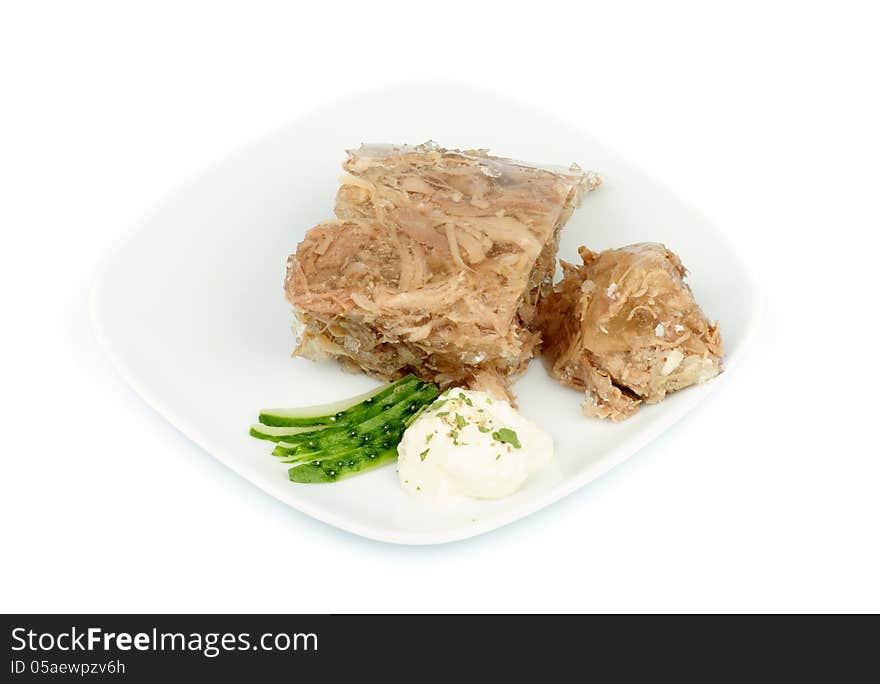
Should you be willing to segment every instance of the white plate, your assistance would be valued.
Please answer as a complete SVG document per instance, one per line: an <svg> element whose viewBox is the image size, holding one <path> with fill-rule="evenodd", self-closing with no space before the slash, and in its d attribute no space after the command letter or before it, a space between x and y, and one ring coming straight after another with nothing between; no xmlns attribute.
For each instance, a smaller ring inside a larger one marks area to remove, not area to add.
<svg viewBox="0 0 880 684"><path fill-rule="evenodd" d="M740 356L758 318L758 294L749 269L717 229L665 187L567 123L495 95L446 84L423 84L373 92L335 103L295 122L223 160L178 190L137 223L106 260L93 291L93 318L98 337L125 378L158 412L228 467L292 507L329 524L373 539L410 544L438 543L469 537L507 524L556 501L623 461L682 417L724 378L680 392L618 425L585 418L579 412L580 394L551 380L538 360L515 386L522 412L553 434L557 451L554 466L508 499L442 508L411 498L399 488L394 465L328 486L290 484L286 467L269 454L270 444L249 438L248 427L260 407L310 405L339 399L376 386L369 378L343 373L337 365L292 358L291 312L282 290L286 259L311 225L330 217L344 150L365 141L418 143L430 138L447 147L488 147L497 154L537 162L567 164L574 161L601 174L606 184L587 197L564 230L559 256L573 260L581 243L595 250L640 241L662 241L679 254L691 271L690 282L706 314L720 320L728 372Z"/></svg>

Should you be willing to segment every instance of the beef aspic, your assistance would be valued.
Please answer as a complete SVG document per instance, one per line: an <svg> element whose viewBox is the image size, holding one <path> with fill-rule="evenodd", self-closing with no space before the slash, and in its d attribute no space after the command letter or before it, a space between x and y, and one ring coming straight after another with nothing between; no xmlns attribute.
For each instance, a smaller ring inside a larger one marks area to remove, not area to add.
<svg viewBox="0 0 880 684"><path fill-rule="evenodd" d="M551 292L560 231L586 192L599 186L599 177L578 167L547 167L491 156L486 150L450 151L429 143L416 146L370 145L348 152L335 205L336 218L312 227L289 260L285 289L297 319L298 342L295 354L312 359L336 358L346 366L389 381L410 373L443 386L455 385L485 390L499 397L509 397L508 382L526 367L540 345L537 311L542 298Z"/></svg>
<svg viewBox="0 0 880 684"><path fill-rule="evenodd" d="M686 270L678 256L659 243L638 243L597 253L580 247L581 265L563 263L564 277L541 302L540 313L544 353L550 364L550 374L562 383L584 391L583 413L589 416L622 420L634 414L642 403L658 403L669 393L711 379L720 373L723 352L718 325L704 315L685 280Z"/></svg>

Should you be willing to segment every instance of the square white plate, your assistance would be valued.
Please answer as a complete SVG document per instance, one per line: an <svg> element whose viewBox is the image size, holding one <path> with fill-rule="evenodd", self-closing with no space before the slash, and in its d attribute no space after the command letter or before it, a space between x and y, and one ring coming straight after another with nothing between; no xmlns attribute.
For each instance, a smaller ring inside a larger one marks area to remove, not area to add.
<svg viewBox="0 0 880 684"><path fill-rule="evenodd" d="M758 320L757 288L744 262L717 229L665 187L564 121L498 96L454 85L429 83L376 91L341 101L302 118L228 157L180 188L136 224L105 261L93 291L93 316L96 333L124 377L147 401L181 431L243 477L294 508L327 523L373 539L410 544L438 543L469 537L507 524L558 500L623 461L682 417L723 378L681 392L619 424L588 419L579 414L580 394L551 380L539 360L514 387L523 413L551 432L556 444L555 465L510 498L444 508L413 499L399 488L394 465L327 486L290 484L286 467L269 454L271 445L248 437L248 427L261 407L307 405L336 400L375 387L375 380L343 372L337 365L292 358L291 312L282 290L286 259L311 225L330 217L345 149L367 142L422 142L430 138L449 148L489 148L496 154L535 162L577 164L601 173L605 185L586 197L565 228L559 255L573 261L580 243L595 250L640 241L661 241L678 253L691 272L690 282L707 316L720 319L728 372L740 355Z"/></svg>

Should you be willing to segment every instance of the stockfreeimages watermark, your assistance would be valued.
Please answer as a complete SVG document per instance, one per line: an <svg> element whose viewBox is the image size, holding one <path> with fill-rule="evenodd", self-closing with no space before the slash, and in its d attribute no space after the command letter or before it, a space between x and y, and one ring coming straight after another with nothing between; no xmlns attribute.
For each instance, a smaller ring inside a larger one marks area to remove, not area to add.
<svg viewBox="0 0 880 684"><path fill-rule="evenodd" d="M297 633L271 632L255 635L245 632L165 632L154 628L150 631L130 632L116 632L104 631L101 627L75 628L60 632L40 632L21 626L12 629L11 634L13 652L123 652L188 652L199 653L208 658L214 658L225 652L258 651L318 651L318 636L314 633Z"/></svg>

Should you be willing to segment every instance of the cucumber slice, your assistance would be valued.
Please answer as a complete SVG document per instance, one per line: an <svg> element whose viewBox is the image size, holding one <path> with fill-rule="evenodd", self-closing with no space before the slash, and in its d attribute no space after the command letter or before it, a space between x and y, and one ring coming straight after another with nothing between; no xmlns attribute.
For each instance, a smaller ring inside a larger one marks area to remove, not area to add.
<svg viewBox="0 0 880 684"><path fill-rule="evenodd" d="M404 424L407 428L427 409L431 402L423 404L415 413L413 413L404 419Z"/></svg>
<svg viewBox="0 0 880 684"><path fill-rule="evenodd" d="M256 438L266 440L277 442L304 433L325 429L329 426L307 426L281 427L269 426L261 424L253 424L250 428L250 435Z"/></svg>
<svg viewBox="0 0 880 684"><path fill-rule="evenodd" d="M397 457L396 447L375 452L375 457L350 458L346 460L329 458L322 460L305 461L288 469L289 480L300 483L328 483L335 482L348 476L376 468L394 461Z"/></svg>
<svg viewBox="0 0 880 684"><path fill-rule="evenodd" d="M375 437L365 442L358 441L353 444L336 444L320 451L309 451L300 453L286 454L273 452L273 456L278 456L282 463L305 463L315 461L342 459L346 460L363 457L374 458L377 452L396 448L402 438L405 429L402 425L394 429L375 435Z"/></svg>
<svg viewBox="0 0 880 684"><path fill-rule="evenodd" d="M406 387L420 382L414 375L408 375L398 381L364 394L337 402L296 409L265 409L260 412L259 422L268 426L294 427L338 424L357 417L358 412L377 402L393 393L400 387Z"/></svg>

